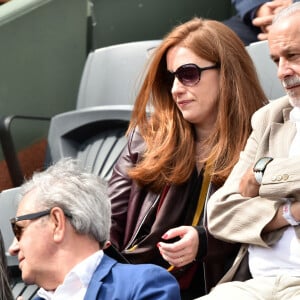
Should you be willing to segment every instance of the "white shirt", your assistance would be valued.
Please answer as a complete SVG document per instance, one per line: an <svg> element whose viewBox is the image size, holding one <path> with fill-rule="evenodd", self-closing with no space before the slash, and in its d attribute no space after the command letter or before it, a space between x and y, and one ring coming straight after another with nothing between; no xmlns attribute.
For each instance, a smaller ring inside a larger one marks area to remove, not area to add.
<svg viewBox="0 0 300 300"><path fill-rule="evenodd" d="M95 253L84 260L75 266L66 276L63 283L57 287L56 291L47 291L43 288L39 289L37 295L47 300L64 300L68 299L77 300L83 300L87 290L90 281L97 267L101 261L103 257L103 252L104 251L100 250Z"/></svg>
<svg viewBox="0 0 300 300"><path fill-rule="evenodd" d="M258 246L252 245L249 248L249 267L253 278L259 276L274 276L288 274L291 276L300 276L300 243L296 236L294 228L290 225L284 232L282 237L275 245L270 248L266 248ZM290 120L295 123L297 131L289 150L289 157L298 156L300 155L300 108L294 107L290 114Z"/></svg>
<svg viewBox="0 0 300 300"><path fill-rule="evenodd" d="M295 136L293 140L290 148L289 157L298 156L300 153L299 154L300 144L300 108L298 107L294 107L290 113L290 120L295 123L297 131Z"/></svg>

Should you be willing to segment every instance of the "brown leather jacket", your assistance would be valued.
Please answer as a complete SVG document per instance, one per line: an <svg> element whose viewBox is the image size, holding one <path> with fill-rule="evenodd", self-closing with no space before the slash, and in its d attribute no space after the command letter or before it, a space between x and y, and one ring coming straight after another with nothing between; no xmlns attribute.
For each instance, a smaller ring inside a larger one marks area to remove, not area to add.
<svg viewBox="0 0 300 300"><path fill-rule="evenodd" d="M129 137L128 143L120 157L115 165L112 177L109 182L108 192L112 205L112 223L110 240L115 247L132 263L153 263L168 268L168 264L161 256L156 245L161 239L161 237L168 229L183 225L191 225L197 202L200 190L201 182L196 171L186 183L178 186L173 185L161 193L165 193L163 204L157 213L157 204L160 200L161 194L159 195L139 186L127 176L127 170L138 162L144 150L144 143L138 131L134 131ZM205 224L205 212L200 225L195 227L199 234L199 248L197 258L198 266L205 269L205 278L206 292L217 283L217 282L224 274L236 253L237 245L225 243L214 238L208 233ZM175 271L174 275L178 278L185 273L187 268L183 268ZM213 192L214 188L211 184L209 195ZM191 199L197 199L192 202Z"/></svg>

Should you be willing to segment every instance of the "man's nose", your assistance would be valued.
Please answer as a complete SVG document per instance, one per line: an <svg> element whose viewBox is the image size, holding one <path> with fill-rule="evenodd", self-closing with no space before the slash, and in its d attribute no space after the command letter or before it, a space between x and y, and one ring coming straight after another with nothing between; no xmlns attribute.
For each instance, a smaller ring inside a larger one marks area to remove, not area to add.
<svg viewBox="0 0 300 300"><path fill-rule="evenodd" d="M17 239L15 237L8 250L8 251L11 256L16 256L18 254L19 250L19 243Z"/></svg>
<svg viewBox="0 0 300 300"><path fill-rule="evenodd" d="M277 75L280 80L282 80L286 77L289 76L294 75L294 71L289 61L283 58L280 58L278 65Z"/></svg>

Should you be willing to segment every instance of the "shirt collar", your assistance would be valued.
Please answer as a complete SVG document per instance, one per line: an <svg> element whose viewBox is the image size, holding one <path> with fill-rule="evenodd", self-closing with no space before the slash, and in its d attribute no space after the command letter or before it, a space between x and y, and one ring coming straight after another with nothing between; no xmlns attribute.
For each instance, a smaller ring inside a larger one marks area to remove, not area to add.
<svg viewBox="0 0 300 300"><path fill-rule="evenodd" d="M299 122L300 122L300 108L298 107L294 107L290 112L290 120L296 123Z"/></svg>
<svg viewBox="0 0 300 300"><path fill-rule="evenodd" d="M54 297L58 294L64 293L64 289L69 289L70 286L72 286L72 289L84 289L86 290L93 275L97 267L101 261L103 257L103 250L99 250L75 266L66 276L63 283L57 287L56 291L48 291L42 288L40 288L37 295L46 300L51 300L56 298Z"/></svg>

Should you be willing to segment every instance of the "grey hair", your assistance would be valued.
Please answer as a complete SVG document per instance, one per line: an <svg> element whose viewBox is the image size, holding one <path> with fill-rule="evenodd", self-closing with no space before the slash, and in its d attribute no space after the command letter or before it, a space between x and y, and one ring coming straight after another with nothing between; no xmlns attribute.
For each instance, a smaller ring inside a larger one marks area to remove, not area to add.
<svg viewBox="0 0 300 300"><path fill-rule="evenodd" d="M274 24L278 22L282 19L288 17L297 13L300 13L300 2L296 2L292 4L278 12L274 17L272 21L272 24Z"/></svg>
<svg viewBox="0 0 300 300"><path fill-rule="evenodd" d="M20 196L22 197L30 191L35 190L36 194L36 205L38 209L50 209L54 207L60 207L66 213L71 215L70 222L77 233L88 235L98 241L102 247L108 239L111 223L111 205L106 193L107 187L103 180L98 176L90 173L81 168L78 161L70 158L64 158L42 172L38 172L34 173L31 179L22 185Z"/></svg>

